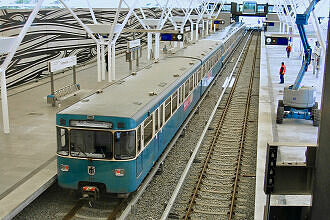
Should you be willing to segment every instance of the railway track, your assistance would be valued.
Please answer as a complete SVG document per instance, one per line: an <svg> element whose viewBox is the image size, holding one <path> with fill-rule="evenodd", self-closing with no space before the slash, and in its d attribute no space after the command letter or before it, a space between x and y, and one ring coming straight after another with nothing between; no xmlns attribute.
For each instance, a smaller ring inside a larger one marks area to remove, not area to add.
<svg viewBox="0 0 330 220"><path fill-rule="evenodd" d="M234 83L225 103L220 103L206 134L204 138L202 146L198 155L195 159L189 175L184 185L180 198L171 213L168 217L191 219L253 219L254 209L254 202L256 159L256 131L253 127L257 122L257 111L258 95L257 84L253 80L259 76L259 62L260 58L259 33L254 33L250 40L248 48L244 53L243 57L235 77ZM251 102L256 103L251 106Z"/></svg>
<svg viewBox="0 0 330 220"><path fill-rule="evenodd" d="M87 219L110 220L114 220L122 209L124 208L127 203L128 199L121 198L117 198L106 196L105 196L97 202L96 200L93 206L94 207L90 207L87 200L79 199L73 207L67 213L62 219L64 220L79 219Z"/></svg>

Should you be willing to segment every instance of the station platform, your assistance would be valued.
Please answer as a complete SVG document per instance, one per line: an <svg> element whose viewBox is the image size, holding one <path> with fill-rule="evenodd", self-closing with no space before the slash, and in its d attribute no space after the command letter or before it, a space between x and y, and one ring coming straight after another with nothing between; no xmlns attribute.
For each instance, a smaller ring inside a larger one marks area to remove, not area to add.
<svg viewBox="0 0 330 220"><path fill-rule="evenodd" d="M10 124L10 134L4 134L2 124L2 111L0 119L0 154L2 158L0 161L0 219L11 219L52 184L56 181L56 175L57 171L56 162L56 113L61 110L98 90L111 85L107 80L99 82L97 82L97 70L96 61L77 68L77 82L81 88L76 94L60 102L56 107L52 107L51 104L47 104L47 97L50 93L50 77L45 78L19 87L8 90L8 97ZM129 65L126 61L125 54L116 56L116 80L120 80L130 75ZM63 87L71 83L73 79L72 70L71 70L54 75L55 83L55 90ZM147 61L147 50L143 47L142 56L139 62L139 69L145 68L153 61ZM136 71L135 61L133 61L133 71ZM160 59L164 56L161 54Z"/></svg>
<svg viewBox="0 0 330 220"><path fill-rule="evenodd" d="M261 42L260 83L259 94L258 140L257 147L257 174L256 178L255 215L254 219L259 220L264 219L264 213L266 202L266 196L264 192L265 164L267 143L273 142L300 143L305 144L307 143L316 144L318 136L318 127L314 127L311 120L284 119L282 124L276 124L276 112L278 100L283 99L283 93L284 87L293 84L302 64L301 50L299 42L293 42L293 49L289 58L287 58L286 50L286 46L274 45L265 45L265 33L262 31ZM322 73L325 71L321 68L318 75L313 75L313 65L311 64L303 80L301 85L316 87L316 99L320 106L321 101L322 83L323 78ZM286 196L282 195L271 197L270 205L294 205L309 206L311 203L311 196L307 195L299 196ZM290 157L298 157L304 157L304 152L291 152L287 149L279 152L283 161ZM279 72L282 61L286 64L285 84L280 84ZM267 36L272 33L266 32ZM321 67L325 65L321 63Z"/></svg>

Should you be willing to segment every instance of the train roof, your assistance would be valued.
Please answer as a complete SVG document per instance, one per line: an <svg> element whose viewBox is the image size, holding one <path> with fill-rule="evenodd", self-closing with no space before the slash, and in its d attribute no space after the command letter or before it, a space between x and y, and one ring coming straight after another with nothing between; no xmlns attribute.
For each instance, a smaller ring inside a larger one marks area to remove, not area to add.
<svg viewBox="0 0 330 220"><path fill-rule="evenodd" d="M201 61L197 59L204 60L215 48L220 46L223 39L236 31L239 25L230 26L215 34L198 42L176 52L176 54L160 59L158 63L153 64L148 67L138 71L136 75L132 75L124 79L118 81L104 89L102 93L94 94L78 102L59 112L58 114L90 115L99 116L110 116L117 117L132 118L136 120L165 98L170 91L176 87L178 80L182 80L188 76L190 72L200 65ZM156 96L150 96L150 92L156 93ZM195 57L196 59L186 57ZM200 55L203 53L207 55Z"/></svg>

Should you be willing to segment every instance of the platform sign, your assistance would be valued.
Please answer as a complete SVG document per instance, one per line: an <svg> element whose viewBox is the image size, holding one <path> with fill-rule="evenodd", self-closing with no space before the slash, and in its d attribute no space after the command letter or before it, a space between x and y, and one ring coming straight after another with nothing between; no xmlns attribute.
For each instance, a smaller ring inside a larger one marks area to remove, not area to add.
<svg viewBox="0 0 330 220"><path fill-rule="evenodd" d="M214 20L214 24L225 24L225 21L223 20Z"/></svg>
<svg viewBox="0 0 330 220"><path fill-rule="evenodd" d="M128 48L131 49L136 47L140 47L141 43L141 40L139 39L135 39L137 40L128 41Z"/></svg>
<svg viewBox="0 0 330 220"><path fill-rule="evenodd" d="M288 45L289 41L288 37L266 37L265 42L266 45Z"/></svg>
<svg viewBox="0 0 330 220"><path fill-rule="evenodd" d="M64 69L68 67L73 67L71 66L77 65L77 57L75 56L72 56L68 57L52 61L49 62L49 71L52 72L58 71Z"/></svg>
<svg viewBox="0 0 330 220"><path fill-rule="evenodd" d="M183 34L171 33L162 33L161 36L161 41L183 41Z"/></svg>

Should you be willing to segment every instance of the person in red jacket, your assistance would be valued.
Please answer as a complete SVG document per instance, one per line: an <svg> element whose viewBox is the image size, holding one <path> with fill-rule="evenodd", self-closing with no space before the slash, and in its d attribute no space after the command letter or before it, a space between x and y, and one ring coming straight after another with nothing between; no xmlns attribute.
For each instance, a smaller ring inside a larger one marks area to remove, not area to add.
<svg viewBox="0 0 330 220"><path fill-rule="evenodd" d="M291 48L292 50L290 43L286 48L287 54L288 59L290 56Z"/></svg>
<svg viewBox="0 0 330 220"><path fill-rule="evenodd" d="M283 84L284 82L284 76L286 72L286 65L285 67L284 62L282 62L279 74L280 74L280 84Z"/></svg>

